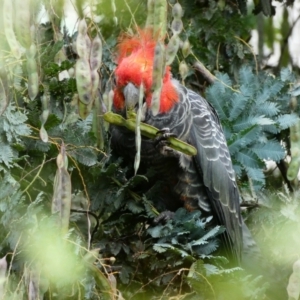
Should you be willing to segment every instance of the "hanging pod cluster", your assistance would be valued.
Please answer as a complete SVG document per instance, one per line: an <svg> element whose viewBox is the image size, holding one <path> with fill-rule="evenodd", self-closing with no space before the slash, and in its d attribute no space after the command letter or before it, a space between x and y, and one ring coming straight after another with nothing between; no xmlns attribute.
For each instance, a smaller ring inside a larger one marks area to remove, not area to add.
<svg viewBox="0 0 300 300"><path fill-rule="evenodd" d="M79 114L81 118L85 119L91 111L94 101L96 97L100 79L98 72L101 65L102 59L102 43L100 38L98 35L91 41L88 35L87 30L87 25L85 19L81 19L78 24L78 33L76 41L76 49L78 56L76 63L76 82L79 99Z"/></svg>
<svg viewBox="0 0 300 300"><path fill-rule="evenodd" d="M26 51L27 65L26 63L27 68L28 78L28 94L30 99L33 100L35 99L38 93L39 87L38 66L37 67L36 55L37 51L36 46L33 42L30 47Z"/></svg>
<svg viewBox="0 0 300 300"><path fill-rule="evenodd" d="M162 40L165 38L167 25L167 1L165 0L148 0L147 5L147 13L146 28L151 28L153 31L154 37L157 37Z"/></svg>
<svg viewBox="0 0 300 300"><path fill-rule="evenodd" d="M33 9L33 0L3 0L3 20L5 36L11 50L12 55L17 59L21 58L23 47L26 51L26 66L28 77L28 95L31 100L35 99L38 93L39 84L38 69L38 65L36 59L37 50L33 40L34 29L31 12Z"/></svg>
<svg viewBox="0 0 300 300"><path fill-rule="evenodd" d="M14 27L14 2L11 0L4 0L3 3L3 17L2 15L3 20L4 30L5 36L11 50L11 52L16 59L20 59L21 57L21 48L19 43L16 37Z"/></svg>
<svg viewBox="0 0 300 300"><path fill-rule="evenodd" d="M155 48L155 53L153 66L152 81L152 93L151 110L153 115L157 115L159 111L160 105L160 97L162 86L162 80L164 75L165 67L165 47L163 41L166 35L167 21L167 2L164 0L148 0L147 5L147 13L146 28L152 29L153 34L153 38L158 38L157 44Z"/></svg>
<svg viewBox="0 0 300 300"><path fill-rule="evenodd" d="M177 54L180 44L180 39L179 35L181 32L183 28L183 24L181 19L183 15L183 11L181 6L178 2L173 6L172 11L172 13L173 19L171 24L172 36L170 39L166 49L166 61L167 65L170 65L174 60Z"/></svg>
<svg viewBox="0 0 300 300"><path fill-rule="evenodd" d="M166 53L166 64L169 65L174 61L180 46L182 51L184 59L190 54L191 48L187 38L183 43L179 36L183 29L183 24L182 20L183 12L181 5L177 2L172 9L172 13L173 19L171 24L172 36L167 46ZM183 81L186 77L189 70L187 63L182 59L179 66L179 72Z"/></svg>
<svg viewBox="0 0 300 300"><path fill-rule="evenodd" d="M68 163L68 159L66 153L65 145L63 143L61 146L60 152L57 157L56 161L57 165L57 169L54 181L54 189L52 201L52 213L57 213L59 221L62 234L66 234L68 232L70 215L71 205L71 179L69 174L67 170Z"/></svg>
<svg viewBox="0 0 300 300"><path fill-rule="evenodd" d="M163 0L148 0L148 6L147 4L148 11L146 23L146 28L149 28L153 30L153 37L158 39L155 49L152 84L152 95L151 110L154 116L158 114L160 106L160 98L164 75L166 66L171 65L177 54L181 41L179 35L184 27L181 19L183 15L183 11L181 6L178 2L173 6L172 11L173 19L171 25L172 35L167 46L164 45L163 40L165 39L167 30L167 1ZM184 79L189 71L187 65L184 60L180 65L180 73ZM188 45L185 42L185 47Z"/></svg>

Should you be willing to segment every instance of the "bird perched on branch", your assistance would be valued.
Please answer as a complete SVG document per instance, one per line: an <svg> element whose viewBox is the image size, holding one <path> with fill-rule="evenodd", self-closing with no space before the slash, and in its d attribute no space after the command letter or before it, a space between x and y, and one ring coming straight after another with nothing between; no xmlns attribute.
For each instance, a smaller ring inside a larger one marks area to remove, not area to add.
<svg viewBox="0 0 300 300"><path fill-rule="evenodd" d="M217 114L213 107L203 98L198 94L182 85L172 77L170 66L165 67L160 94L160 104L158 113L153 113L151 108L153 92L153 69L155 50L157 42L150 30L139 30L135 36L121 36L118 46L117 68L115 72L116 86L114 91L113 108L116 113L126 116L126 110L130 108L137 109L139 101L139 89L142 84L144 90L143 105L143 122L155 126L164 133L156 139L142 138L141 149L141 162L143 166L154 168L157 174L157 178L164 181L164 185L169 190L167 203L183 205L188 211L200 210L204 216L213 216L214 225L223 225L226 229L223 239L225 247L233 259L239 263L241 259L243 244L242 231L243 223L240 211L240 198L229 152L221 125ZM112 125L111 134L112 148L126 157L135 158L135 134L122 127ZM192 145L197 149L197 155L191 157L168 148L167 138L171 134Z"/></svg>

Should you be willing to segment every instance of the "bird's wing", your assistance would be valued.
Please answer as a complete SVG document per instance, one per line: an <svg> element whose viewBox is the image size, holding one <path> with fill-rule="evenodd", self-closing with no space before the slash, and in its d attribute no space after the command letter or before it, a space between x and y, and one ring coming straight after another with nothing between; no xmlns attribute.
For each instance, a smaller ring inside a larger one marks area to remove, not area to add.
<svg viewBox="0 0 300 300"><path fill-rule="evenodd" d="M235 178L235 174L232 165L231 159L224 134L216 112L208 103L204 98L190 90L187 90L187 95L189 98L193 115L193 119L190 131L189 142L197 148L197 154L194 159L204 183L210 202L211 207L217 218L218 222L226 227L227 234L225 236L226 246L234 253L239 261L242 250L242 223L240 211L239 194Z"/></svg>

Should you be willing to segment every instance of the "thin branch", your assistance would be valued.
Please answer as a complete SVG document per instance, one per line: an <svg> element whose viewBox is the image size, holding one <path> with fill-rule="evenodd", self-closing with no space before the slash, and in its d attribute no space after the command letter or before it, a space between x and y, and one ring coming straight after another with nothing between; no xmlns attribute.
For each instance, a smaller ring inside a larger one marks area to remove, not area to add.
<svg viewBox="0 0 300 300"><path fill-rule="evenodd" d="M291 36L296 24L300 19L300 13L290 28L286 36L283 40L281 47L281 52L278 65L280 65L282 60L285 49L286 48L288 44L288 40L290 36Z"/></svg>
<svg viewBox="0 0 300 300"><path fill-rule="evenodd" d="M238 36L234 36L236 39L240 41L249 48L254 58L256 70L256 76L258 73L258 63L256 57L256 56L252 47L245 41L239 37Z"/></svg>
<svg viewBox="0 0 300 300"><path fill-rule="evenodd" d="M196 70L201 73L202 76L211 84L213 84L216 80L220 82L226 87L232 90L233 92L240 93L240 91L235 89L228 85L223 82L216 77L200 62L194 54L193 52L192 54L196 61L195 61L194 65L193 65Z"/></svg>
<svg viewBox="0 0 300 300"><path fill-rule="evenodd" d="M281 160L275 164L277 165L277 166L280 171L281 175L282 175L283 179L287 186L289 191L293 193L294 190L293 189L291 182L288 180L287 175L287 167L284 161L285 160Z"/></svg>
<svg viewBox="0 0 300 300"><path fill-rule="evenodd" d="M23 193L27 192L27 191L36 180L38 177L39 179L39 176L42 170L45 163L46 157L45 153L44 156L44 157L39 169L37 173L33 179L22 192Z"/></svg>
<svg viewBox="0 0 300 300"><path fill-rule="evenodd" d="M213 84L215 82L216 78L200 61L196 61L193 66L209 83L209 84Z"/></svg>
<svg viewBox="0 0 300 300"><path fill-rule="evenodd" d="M80 213L92 215L95 219L96 220L96 224L91 234L90 243L91 245L93 240L94 235L98 229L100 224L99 221L99 217L94 213L88 210L81 210L75 209L71 209L71 212L75 212Z"/></svg>

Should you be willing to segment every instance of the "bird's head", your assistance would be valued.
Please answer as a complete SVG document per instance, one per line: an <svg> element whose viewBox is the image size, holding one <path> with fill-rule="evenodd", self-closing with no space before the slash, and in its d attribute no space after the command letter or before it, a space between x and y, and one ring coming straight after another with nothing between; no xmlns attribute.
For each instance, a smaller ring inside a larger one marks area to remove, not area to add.
<svg viewBox="0 0 300 300"><path fill-rule="evenodd" d="M150 108L152 96L152 79L154 56L156 41L152 36L152 32L149 30L138 30L137 34L131 36L127 35L123 35L120 37L117 49L117 63L118 65L115 72L116 80L116 87L114 93L114 99L113 103L116 110L122 110L125 108L135 108L137 105L139 97L139 88L142 83L144 90L144 100L146 104ZM167 66L164 73L163 82L160 99L160 113L164 113L170 110L174 104L178 101L178 94L171 80L171 74L170 67Z"/></svg>

